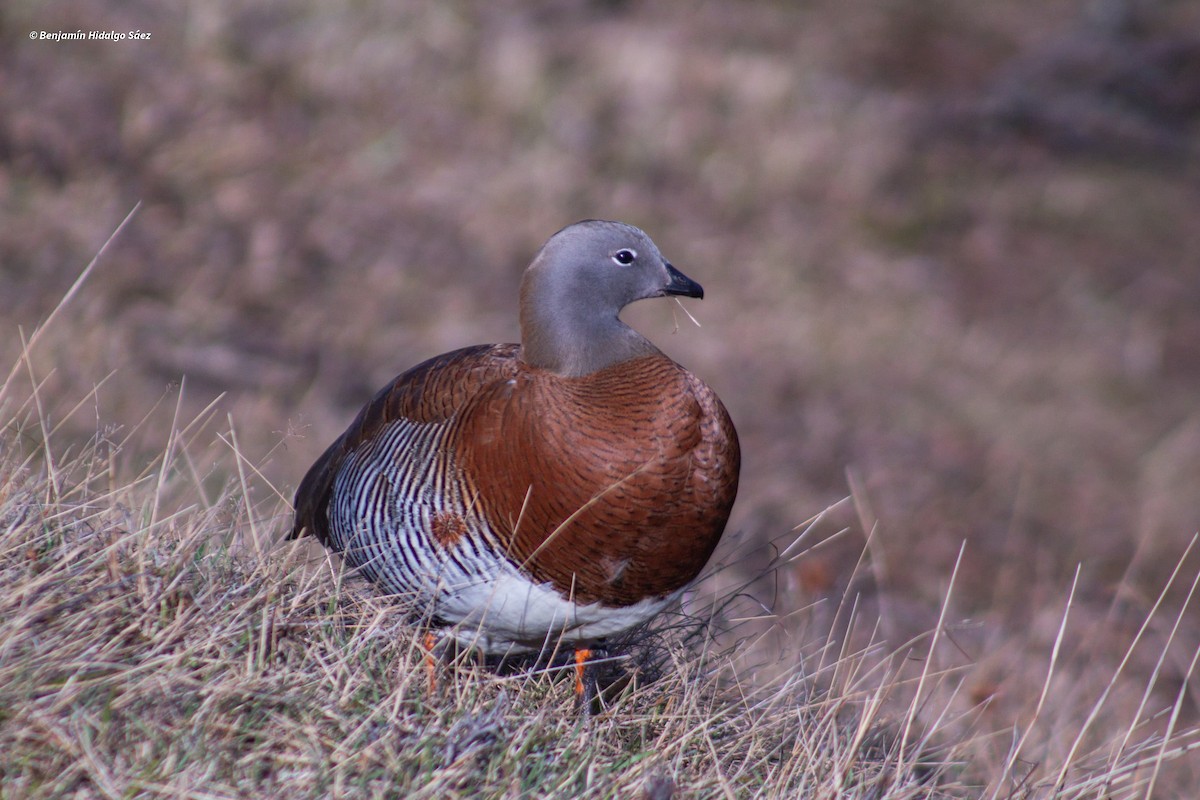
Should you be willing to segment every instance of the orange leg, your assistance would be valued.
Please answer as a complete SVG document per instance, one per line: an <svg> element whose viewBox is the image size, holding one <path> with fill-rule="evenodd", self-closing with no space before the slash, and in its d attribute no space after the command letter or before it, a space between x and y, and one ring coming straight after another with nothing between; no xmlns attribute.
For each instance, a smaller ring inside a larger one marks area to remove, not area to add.
<svg viewBox="0 0 1200 800"><path fill-rule="evenodd" d="M604 658L604 651L591 648L576 648L575 653L575 693L578 706L585 716L589 717L597 712L596 702L599 695L598 676L593 658Z"/></svg>
<svg viewBox="0 0 1200 800"><path fill-rule="evenodd" d="M426 632L422 641L422 648L425 654L424 659L425 668L427 675L428 688L430 693L436 691L438 685L437 674L437 659L434 652L434 648L438 640L437 636L431 632Z"/></svg>
<svg viewBox="0 0 1200 800"><path fill-rule="evenodd" d="M577 648L575 651L575 692L577 699L584 703L588 688L586 684L588 662L592 655L592 650L585 648Z"/></svg>

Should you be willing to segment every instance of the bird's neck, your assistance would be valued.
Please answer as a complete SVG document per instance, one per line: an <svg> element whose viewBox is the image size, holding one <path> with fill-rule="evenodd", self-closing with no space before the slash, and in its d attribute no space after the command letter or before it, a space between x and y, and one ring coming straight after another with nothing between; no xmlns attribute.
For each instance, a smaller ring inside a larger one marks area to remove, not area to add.
<svg viewBox="0 0 1200 800"><path fill-rule="evenodd" d="M522 360L532 366L570 377L587 375L629 359L659 352L651 342L620 320L616 314L605 314L577 306L527 302L523 295L521 313Z"/></svg>

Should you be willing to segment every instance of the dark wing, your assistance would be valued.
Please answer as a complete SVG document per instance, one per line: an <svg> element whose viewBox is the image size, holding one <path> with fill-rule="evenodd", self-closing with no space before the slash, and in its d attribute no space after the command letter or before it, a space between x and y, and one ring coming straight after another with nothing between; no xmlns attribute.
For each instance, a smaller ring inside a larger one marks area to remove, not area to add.
<svg viewBox="0 0 1200 800"><path fill-rule="evenodd" d="M294 526L287 538L298 538L306 531L314 535L322 544L330 544L328 510L334 481L346 458L365 442L370 441L388 423L402 419L420 423L436 423L450 418L483 387L497 380L507 380L516 372L519 346L514 344L471 346L429 359L400 375L378 393L360 412L352 424L316 461L300 483L294 499Z"/></svg>

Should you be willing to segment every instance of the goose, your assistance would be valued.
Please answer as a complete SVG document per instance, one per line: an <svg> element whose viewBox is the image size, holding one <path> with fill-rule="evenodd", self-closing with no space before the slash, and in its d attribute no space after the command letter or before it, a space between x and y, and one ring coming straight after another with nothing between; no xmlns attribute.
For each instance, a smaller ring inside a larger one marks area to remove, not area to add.
<svg viewBox="0 0 1200 800"><path fill-rule="evenodd" d="M382 591L409 601L433 632L488 655L547 650L565 644L575 649L578 693L586 692L583 675L593 650L608 638L642 625L676 601L705 566L725 529L738 489L740 447L733 421L715 392L618 317L624 307L640 299L675 296L703 298L703 288L667 261L645 231L619 221L585 220L558 231L545 242L523 274L519 299L520 343L476 345L455 350L414 366L380 390L307 472L296 491L293 539L309 533Z"/></svg>

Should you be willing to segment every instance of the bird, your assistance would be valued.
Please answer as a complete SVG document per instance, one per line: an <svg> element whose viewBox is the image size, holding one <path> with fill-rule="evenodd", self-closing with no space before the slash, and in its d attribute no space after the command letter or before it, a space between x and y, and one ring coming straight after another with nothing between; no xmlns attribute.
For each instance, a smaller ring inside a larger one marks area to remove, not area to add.
<svg viewBox="0 0 1200 800"><path fill-rule="evenodd" d="M523 273L519 295L520 343L467 346L417 364L383 387L311 467L295 491L293 540L309 533L385 593L409 601L432 631L485 656L575 648L576 694L594 696L595 688L583 678L591 658L609 638L643 625L671 605L699 575L719 542L736 499L741 459L737 429L714 390L619 318L622 308L641 299L678 296L703 299L703 287L670 264L643 230L615 220L583 220L552 234Z"/></svg>

